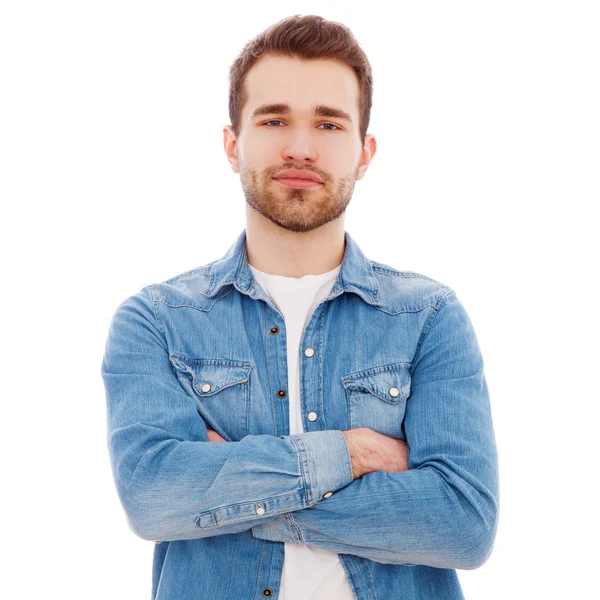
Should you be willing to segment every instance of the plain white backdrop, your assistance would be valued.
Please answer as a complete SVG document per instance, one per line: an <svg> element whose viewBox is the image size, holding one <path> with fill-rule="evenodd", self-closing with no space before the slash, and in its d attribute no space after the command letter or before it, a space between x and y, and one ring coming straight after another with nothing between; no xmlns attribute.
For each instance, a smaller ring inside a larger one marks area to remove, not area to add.
<svg viewBox="0 0 600 600"><path fill-rule="evenodd" d="M368 55L374 72L374 102L369 130L378 139L378 152L347 209L345 226L369 258L434 278L454 288L473 321L485 362L500 460L500 522L493 555L480 569L458 572L467 600L597 598L598 538L598 363L598 204L600 200L600 17L596 1L304 2L300 6L278 2L145 2L128 0L31 2L4 1L0 9L0 163L2 271L2 493L5 558L0 593L6 598L146 600L150 598L152 545L131 533L114 487L107 451L105 399L100 369L109 322L119 302L142 288L222 256L245 225L244 200L239 179L226 162L221 131L228 122L228 68L247 41L271 24L290 14L316 14L348 25Z"/></svg>

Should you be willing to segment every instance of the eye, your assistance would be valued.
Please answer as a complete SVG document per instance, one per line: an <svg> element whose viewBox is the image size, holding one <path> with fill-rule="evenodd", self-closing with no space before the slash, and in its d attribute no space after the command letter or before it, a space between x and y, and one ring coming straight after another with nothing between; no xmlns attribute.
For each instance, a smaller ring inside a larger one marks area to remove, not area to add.
<svg viewBox="0 0 600 600"><path fill-rule="evenodd" d="M332 123L325 123L321 125L328 125L334 128L335 129L326 129L327 131L331 131L340 130L342 129L338 126ZM269 126L270 123L282 123L282 121L278 120L270 120L268 121L263 123L262 125Z"/></svg>
<svg viewBox="0 0 600 600"><path fill-rule="evenodd" d="M332 123L325 123L321 125L330 125L334 127L336 131L342 129L336 125ZM334 129L326 129L329 131L334 131Z"/></svg>

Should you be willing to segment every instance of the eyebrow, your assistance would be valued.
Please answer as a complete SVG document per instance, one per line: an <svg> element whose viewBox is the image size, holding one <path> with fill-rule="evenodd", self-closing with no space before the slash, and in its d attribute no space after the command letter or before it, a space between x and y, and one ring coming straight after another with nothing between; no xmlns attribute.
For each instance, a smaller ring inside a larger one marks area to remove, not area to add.
<svg viewBox="0 0 600 600"><path fill-rule="evenodd" d="M289 114L293 111L288 103L275 103L273 104L264 104L253 111L250 117L251 120L258 116L277 114ZM348 113L338 108L322 105L317 105L314 109L314 116L318 116L342 119L352 123L352 119Z"/></svg>

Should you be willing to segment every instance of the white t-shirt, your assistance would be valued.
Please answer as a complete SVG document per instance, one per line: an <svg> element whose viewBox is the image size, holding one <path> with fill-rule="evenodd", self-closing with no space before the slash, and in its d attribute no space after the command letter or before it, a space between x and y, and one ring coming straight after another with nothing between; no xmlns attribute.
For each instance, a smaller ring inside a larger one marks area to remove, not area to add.
<svg viewBox="0 0 600 600"><path fill-rule="evenodd" d="M273 275L262 272L249 265L253 275L284 317L287 339L288 393L290 424L290 435L304 432L301 418L299 370L299 346L304 328L316 307L330 292L341 269L341 265L326 273L295 278ZM355 600L337 552L303 544L285 543L285 555L279 600Z"/></svg>

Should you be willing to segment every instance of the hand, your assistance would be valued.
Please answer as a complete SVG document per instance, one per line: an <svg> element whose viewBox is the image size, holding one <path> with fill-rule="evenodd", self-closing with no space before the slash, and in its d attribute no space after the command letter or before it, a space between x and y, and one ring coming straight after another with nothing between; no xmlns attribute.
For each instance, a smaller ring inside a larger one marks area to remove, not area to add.
<svg viewBox="0 0 600 600"><path fill-rule="evenodd" d="M207 428L208 436L208 441L211 442L226 442L226 440L216 432L214 430L208 429Z"/></svg>
<svg viewBox="0 0 600 600"><path fill-rule="evenodd" d="M408 471L408 450L406 441L381 434L369 428L362 427L357 429L346 430L342 432L346 438L350 452L352 465L353 479L358 478L365 474L384 469L387 473Z"/></svg>

